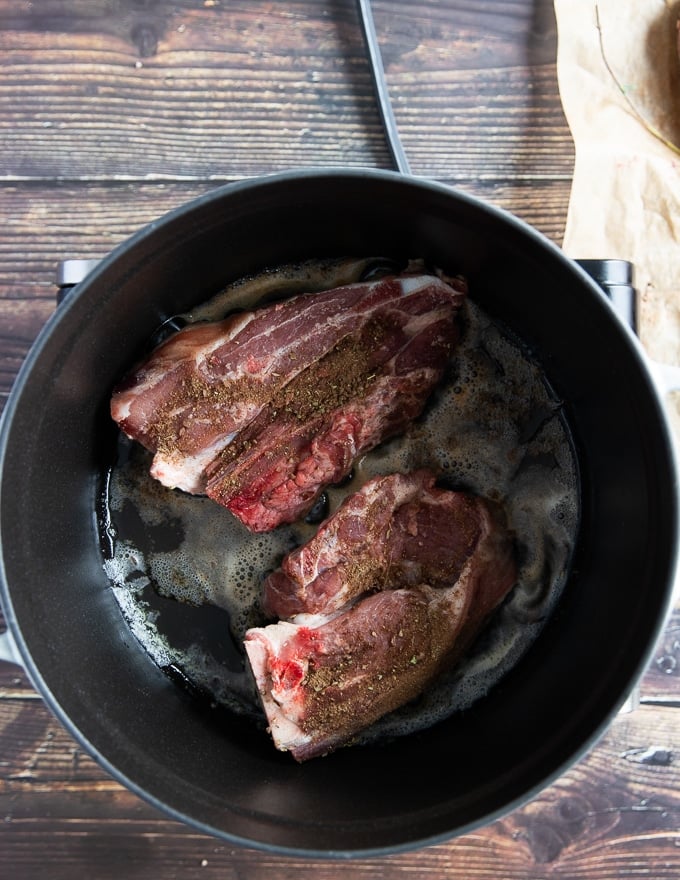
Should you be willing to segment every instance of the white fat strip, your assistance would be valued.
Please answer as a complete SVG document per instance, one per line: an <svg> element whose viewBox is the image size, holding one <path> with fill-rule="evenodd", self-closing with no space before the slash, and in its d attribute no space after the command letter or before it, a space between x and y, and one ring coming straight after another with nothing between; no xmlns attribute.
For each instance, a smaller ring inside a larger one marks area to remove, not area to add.
<svg viewBox="0 0 680 880"><path fill-rule="evenodd" d="M438 310L431 310L423 314L417 315L413 315L404 326L404 331L410 335L409 341L419 335L426 328L440 320L444 320L450 317L451 313L449 305Z"/></svg>
<svg viewBox="0 0 680 880"><path fill-rule="evenodd" d="M129 418L130 414L130 405L132 398L127 395L124 397L113 398L111 406L111 415L114 420L119 423Z"/></svg>
<svg viewBox="0 0 680 880"><path fill-rule="evenodd" d="M237 432L233 432L220 438L214 443L202 449L192 456L187 456L182 453L174 452L164 453L156 452L150 470L151 475L165 486L172 489L177 488L192 494L200 494L204 492L206 483L205 470L214 460L219 453L233 440Z"/></svg>
<svg viewBox="0 0 680 880"><path fill-rule="evenodd" d="M418 275L416 276L404 276L399 279L403 295L408 295L433 284L441 284L442 287L446 287L447 285L430 275Z"/></svg>
<svg viewBox="0 0 680 880"><path fill-rule="evenodd" d="M443 287L449 287L429 274L398 279L401 293L393 300L396 304L399 298L410 294L434 284L439 284ZM331 314L325 316L324 323L329 327L340 328L344 335L352 332L356 324L356 319L341 311L335 315ZM295 333L291 332L289 345L280 348L280 355L299 346L300 335L296 327L301 323L301 314L304 315L304 311L294 313L278 324L276 329L280 331L283 326L290 324L296 329ZM365 313L365 317L386 307L390 301L377 303ZM268 366L264 364L263 373L276 366L276 362L282 360L280 356ZM263 331L262 336L268 337L273 331L274 327L269 327ZM314 298L310 297L307 310L314 308ZM383 281L376 281L368 287L371 289L379 285Z"/></svg>
<svg viewBox="0 0 680 880"><path fill-rule="evenodd" d="M163 485L171 489L180 489L191 494L201 494L205 487L205 479L203 475L203 466L194 460L184 459L173 461L173 455L160 456L156 455L150 469L150 474Z"/></svg>
<svg viewBox="0 0 680 880"><path fill-rule="evenodd" d="M311 737L303 732L295 722L285 715L285 709L275 698L271 679L267 672L269 655L277 653L288 638L298 630L293 624L280 623L261 629L255 629L246 633L245 647L273 740L279 750L286 751L310 741Z"/></svg>
<svg viewBox="0 0 680 880"><path fill-rule="evenodd" d="M204 362L215 350L224 346L226 342L233 341L238 334L252 321L255 316L255 312L245 312L230 319L233 322L226 333L218 335L211 343L207 343L197 349L194 356L195 367L199 370Z"/></svg>
<svg viewBox="0 0 680 880"><path fill-rule="evenodd" d="M278 653L288 640L297 634L298 627L294 624L283 621L260 628L253 629L246 633L246 641L255 638L263 638L271 648L273 653Z"/></svg>
<svg viewBox="0 0 680 880"><path fill-rule="evenodd" d="M271 735L278 749L283 752L287 751L305 744L311 741L311 736L304 734L299 726L287 718L277 706L276 711L271 714L268 718Z"/></svg>
<svg viewBox="0 0 680 880"><path fill-rule="evenodd" d="M317 629L344 613L348 610L344 607L333 612L327 613L301 613L296 615L291 618L291 622L296 628L300 627L304 627L308 629ZM279 621L279 624L274 624L271 626L276 626L282 623L288 625L288 621Z"/></svg>

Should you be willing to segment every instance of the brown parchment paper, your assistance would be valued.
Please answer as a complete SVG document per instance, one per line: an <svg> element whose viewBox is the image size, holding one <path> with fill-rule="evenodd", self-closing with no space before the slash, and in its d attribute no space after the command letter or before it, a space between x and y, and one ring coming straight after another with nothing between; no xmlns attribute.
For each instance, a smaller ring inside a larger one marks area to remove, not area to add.
<svg viewBox="0 0 680 880"><path fill-rule="evenodd" d="M677 23L680 3L663 0L554 0L558 31L557 74L564 111L574 139L575 168L563 246L566 253L575 258L619 258L633 261L638 294L638 332L649 357L664 363L680 364L680 63L677 52ZM680 443L680 395L674 394L667 399L676 439Z"/></svg>

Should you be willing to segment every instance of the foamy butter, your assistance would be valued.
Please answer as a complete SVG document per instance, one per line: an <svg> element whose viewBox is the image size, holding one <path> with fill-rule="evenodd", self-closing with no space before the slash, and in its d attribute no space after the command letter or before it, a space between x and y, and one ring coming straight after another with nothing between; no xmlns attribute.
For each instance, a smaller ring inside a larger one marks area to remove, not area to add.
<svg viewBox="0 0 680 880"><path fill-rule="evenodd" d="M406 433L362 457L349 484L327 490L330 511L336 510L343 498L375 475L427 466L439 473L445 486L467 489L502 503L520 549L518 585L497 612L470 654L411 707L407 706L373 725L363 736L363 741L419 730L467 706L487 692L528 649L554 607L565 581L578 525L578 479L575 458L561 408L539 367L475 305L473 289L461 313L462 335L444 382L434 394L423 416ZM121 440L120 455L110 474L107 511L116 532L112 555L104 564L122 611L135 635L160 667L177 669L214 702L253 714L259 713L259 702L243 657L242 640L247 628L264 623L258 606L263 577L277 566L285 553L313 535L314 527L301 523L253 536L233 515L210 500L166 489L149 476L150 455L139 447ZM296 265L237 283L185 317L189 320L218 319L229 311L303 290L318 290L361 279L375 260L348 260ZM210 609L221 618L210 620Z"/></svg>

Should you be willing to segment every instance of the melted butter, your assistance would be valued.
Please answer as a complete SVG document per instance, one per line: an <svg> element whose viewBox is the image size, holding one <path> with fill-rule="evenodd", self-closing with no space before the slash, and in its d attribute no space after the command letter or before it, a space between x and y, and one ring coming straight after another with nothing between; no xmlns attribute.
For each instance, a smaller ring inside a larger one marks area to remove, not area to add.
<svg viewBox="0 0 680 880"><path fill-rule="evenodd" d="M461 313L462 335L444 382L435 392L423 416L405 434L370 452L357 463L352 480L328 491L329 512L335 511L345 496L376 475L422 467L434 468L446 486L466 489L502 502L517 540L520 560L519 581L469 655L412 707L405 707L372 726L362 739L402 734L423 728L474 702L491 688L531 645L554 606L565 583L578 525L578 478L574 452L560 406L538 365L475 305L473 289ZM128 625L156 663L166 669L177 669L213 702L258 716L259 704L240 648L246 628L264 623L258 603L262 580L289 550L311 537L316 527L303 523L282 527L266 535L253 535L226 510L208 499L166 489L149 476L150 454L122 438L118 458L108 477L108 502L102 518L115 537L105 568ZM317 290L360 279L375 260L349 260L298 265L240 281L184 317L190 320L219 319L228 311L304 290ZM205 616L206 605L214 610L215 622Z"/></svg>

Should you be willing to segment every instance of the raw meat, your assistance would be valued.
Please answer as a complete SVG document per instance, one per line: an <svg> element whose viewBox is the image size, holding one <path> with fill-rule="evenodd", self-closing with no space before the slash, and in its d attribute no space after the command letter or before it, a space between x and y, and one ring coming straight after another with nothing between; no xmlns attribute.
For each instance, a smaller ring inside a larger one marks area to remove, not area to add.
<svg viewBox="0 0 680 880"><path fill-rule="evenodd" d="M353 284L320 293L306 294L254 311L231 316L221 322L190 325L163 343L114 390L110 412L125 433L155 453L150 473L168 486L208 495L229 508L256 532L293 520L312 505L325 484L343 477L358 454L398 431L420 413L432 388L439 381L457 337L456 314L465 296L464 282L428 275L407 273L371 282Z"/></svg>
<svg viewBox="0 0 680 880"><path fill-rule="evenodd" d="M208 469L207 494L231 510L253 531L265 531L304 516L325 486L341 481L350 471L356 458L388 438L399 434L421 413L431 389L439 382L449 356L455 324L450 313L441 318L429 312L426 324L420 316L412 323L399 314L404 326L393 327L381 346L372 347L367 339L352 337L349 357L334 352L285 388L286 404L270 406Z"/></svg>
<svg viewBox="0 0 680 880"><path fill-rule="evenodd" d="M371 479L357 492L347 497L336 513L322 524L312 539L285 557L280 568L264 581L262 606L268 617L289 618L301 613L328 613L338 610L362 593L387 586L391 589L422 584L438 587L455 583L468 557L474 549L489 515L487 507L477 498L467 493L447 491L436 487L434 474L423 469L406 475L396 473Z"/></svg>
<svg viewBox="0 0 680 880"><path fill-rule="evenodd" d="M441 538L441 528L429 535L432 518L426 501L422 522L415 503L406 516L409 552L414 558L406 561L402 572L408 571L410 561L425 575L434 558L432 584L425 582L393 589L391 581L374 583L375 592L361 596L344 610L314 615L307 614L246 632L245 646L275 746L300 761L325 754L350 741L374 721L418 696L446 669L453 666L515 583L516 569L511 538L497 511L480 499L468 497L472 506L472 532L477 534L470 547L466 516L446 521L450 531L463 529L464 537L447 543L453 547L451 578L447 579L442 567L446 551L432 545ZM352 580L352 562L341 567L345 579ZM351 560L352 541L345 536L346 560Z"/></svg>

